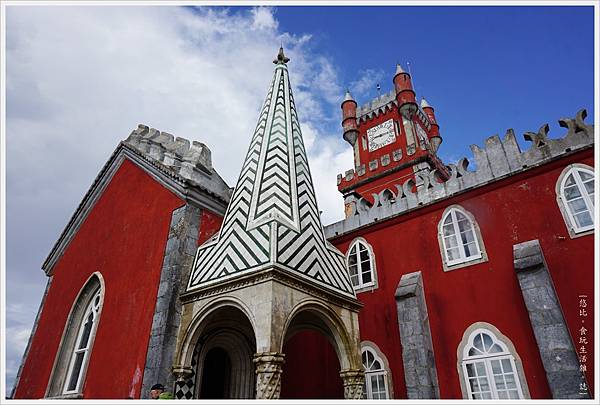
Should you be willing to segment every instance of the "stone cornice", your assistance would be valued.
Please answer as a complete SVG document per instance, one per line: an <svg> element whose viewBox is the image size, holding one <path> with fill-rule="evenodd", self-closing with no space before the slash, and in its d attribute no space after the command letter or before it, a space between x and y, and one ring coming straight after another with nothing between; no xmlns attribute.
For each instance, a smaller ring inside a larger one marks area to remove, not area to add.
<svg viewBox="0 0 600 405"><path fill-rule="evenodd" d="M291 273L287 270L281 268L277 265L269 265L261 270L254 270L245 274L240 275L235 278L211 285L198 288L180 295L180 299L183 304L189 303L204 298L219 295L250 286L271 281L275 281L308 294L312 296L321 298L333 304L355 311L359 310L363 305L356 299L337 293L332 290L323 288L315 283L311 283L309 279L300 278Z"/></svg>

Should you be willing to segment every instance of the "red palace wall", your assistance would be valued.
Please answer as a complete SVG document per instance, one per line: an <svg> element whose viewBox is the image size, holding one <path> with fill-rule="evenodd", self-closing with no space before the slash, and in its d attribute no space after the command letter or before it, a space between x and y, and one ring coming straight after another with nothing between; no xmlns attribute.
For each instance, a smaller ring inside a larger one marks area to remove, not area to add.
<svg viewBox="0 0 600 405"><path fill-rule="evenodd" d="M538 238L546 260L573 340L577 345L581 323L578 294L594 297L594 256L593 235L571 239L556 201L555 186L564 166L577 162L593 166L593 150L588 150L560 160L398 217L331 240L344 253L356 237L363 237L372 245L376 262L378 289L357 294L364 307L359 314L361 339L375 342L390 362L395 398L406 398L401 349L395 299L395 290L403 274L421 270L430 324L441 398L462 398L457 365L457 348L467 327L478 321L490 322L511 340L522 360L531 398L552 398L513 264L513 245ZM445 208L453 204L459 204L474 216L479 225L489 261L444 273L437 235L439 222ZM587 381L593 393L593 347L588 344ZM588 325L593 326L593 305L588 305ZM587 340L595 341L591 329Z"/></svg>
<svg viewBox="0 0 600 405"><path fill-rule="evenodd" d="M105 283L105 297L83 390L84 398L139 398L159 280L172 211L185 203L128 160L125 160L54 267L54 275L15 394L15 398L40 398L44 395L69 312L81 288L93 272L100 271Z"/></svg>
<svg viewBox="0 0 600 405"><path fill-rule="evenodd" d="M200 245L219 232L223 217L219 215L203 209L201 213L200 222L198 240L198 246Z"/></svg>
<svg viewBox="0 0 600 405"><path fill-rule="evenodd" d="M283 399L344 399L343 383L339 375L340 367L336 352L325 336L316 331L310 330L303 330L290 337L284 345L283 350L285 354L285 363L283 367L281 397Z"/></svg>

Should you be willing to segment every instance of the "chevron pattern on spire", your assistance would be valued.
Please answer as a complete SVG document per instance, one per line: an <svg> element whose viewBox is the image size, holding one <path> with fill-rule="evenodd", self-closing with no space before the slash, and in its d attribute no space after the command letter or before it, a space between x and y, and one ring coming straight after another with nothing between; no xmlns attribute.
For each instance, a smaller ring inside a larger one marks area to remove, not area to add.
<svg viewBox="0 0 600 405"><path fill-rule="evenodd" d="M285 55L277 58L274 75L234 191L219 234L198 248L188 285L188 291L228 280L240 275L276 266L314 284L347 296L355 297L345 262L345 256L326 240L321 222L308 162L290 84Z"/></svg>

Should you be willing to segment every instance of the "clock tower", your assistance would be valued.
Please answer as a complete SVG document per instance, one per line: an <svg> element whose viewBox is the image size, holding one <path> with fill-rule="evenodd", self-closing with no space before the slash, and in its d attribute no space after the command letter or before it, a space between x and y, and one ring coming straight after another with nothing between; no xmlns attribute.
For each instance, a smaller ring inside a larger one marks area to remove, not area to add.
<svg viewBox="0 0 600 405"><path fill-rule="evenodd" d="M353 147L355 169L346 171L345 175L338 175L338 189L344 196L346 207L354 201L363 198L372 204L374 200L373 194L377 194L387 188L394 190L396 184L403 184L410 178L415 179L415 189L423 183L414 175L423 170L436 170L441 180L448 179L448 170L436 153L442 141L433 107L423 98L419 106L416 101L416 95L413 89L410 75L398 64L393 80L394 89L359 107L348 89L341 105L343 134L344 139Z"/></svg>

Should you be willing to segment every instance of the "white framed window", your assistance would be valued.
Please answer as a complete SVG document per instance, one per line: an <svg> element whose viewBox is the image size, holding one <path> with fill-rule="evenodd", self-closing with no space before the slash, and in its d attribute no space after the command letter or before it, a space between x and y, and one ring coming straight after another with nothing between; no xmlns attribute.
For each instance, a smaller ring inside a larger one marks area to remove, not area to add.
<svg viewBox="0 0 600 405"><path fill-rule="evenodd" d="M374 287L376 283L375 272L375 262L372 250L369 244L364 239L360 238L354 241L350 246L347 256L347 265L351 281L355 291L365 288Z"/></svg>
<svg viewBox="0 0 600 405"><path fill-rule="evenodd" d="M487 328L476 328L469 335L462 351L461 368L468 399L525 399L519 371L513 355L506 344L499 339L493 331Z"/></svg>
<svg viewBox="0 0 600 405"><path fill-rule="evenodd" d="M366 346L362 348L362 361L365 372L365 381L363 387L363 396L367 399L386 399L390 398L388 384L388 373L385 368L383 360L378 355L372 348Z"/></svg>
<svg viewBox="0 0 600 405"><path fill-rule="evenodd" d="M98 315L100 306L101 294L100 288L95 293L86 310L83 318L83 322L79 325L79 330L77 335L76 344L72 354L66 379L62 394L67 394L81 392L82 372L88 362L91 345L91 337L96 328L98 321Z"/></svg>
<svg viewBox="0 0 600 405"><path fill-rule="evenodd" d="M57 352L53 368L46 391L45 397L62 399L73 398L82 398L86 373L102 309L104 298L104 282L100 272L94 272L82 288L73 304L64 328L59 348Z"/></svg>
<svg viewBox="0 0 600 405"><path fill-rule="evenodd" d="M446 209L438 226L438 238L443 259L444 265L444 270L450 270L467 265L486 261L487 257L478 224L470 213L463 208L457 205L453 205Z"/></svg>
<svg viewBox="0 0 600 405"><path fill-rule="evenodd" d="M594 172L592 167L579 164L575 164L567 167L560 176L557 185L557 199L567 226L571 234L579 234L590 231L593 231L595 218L594 213Z"/></svg>

